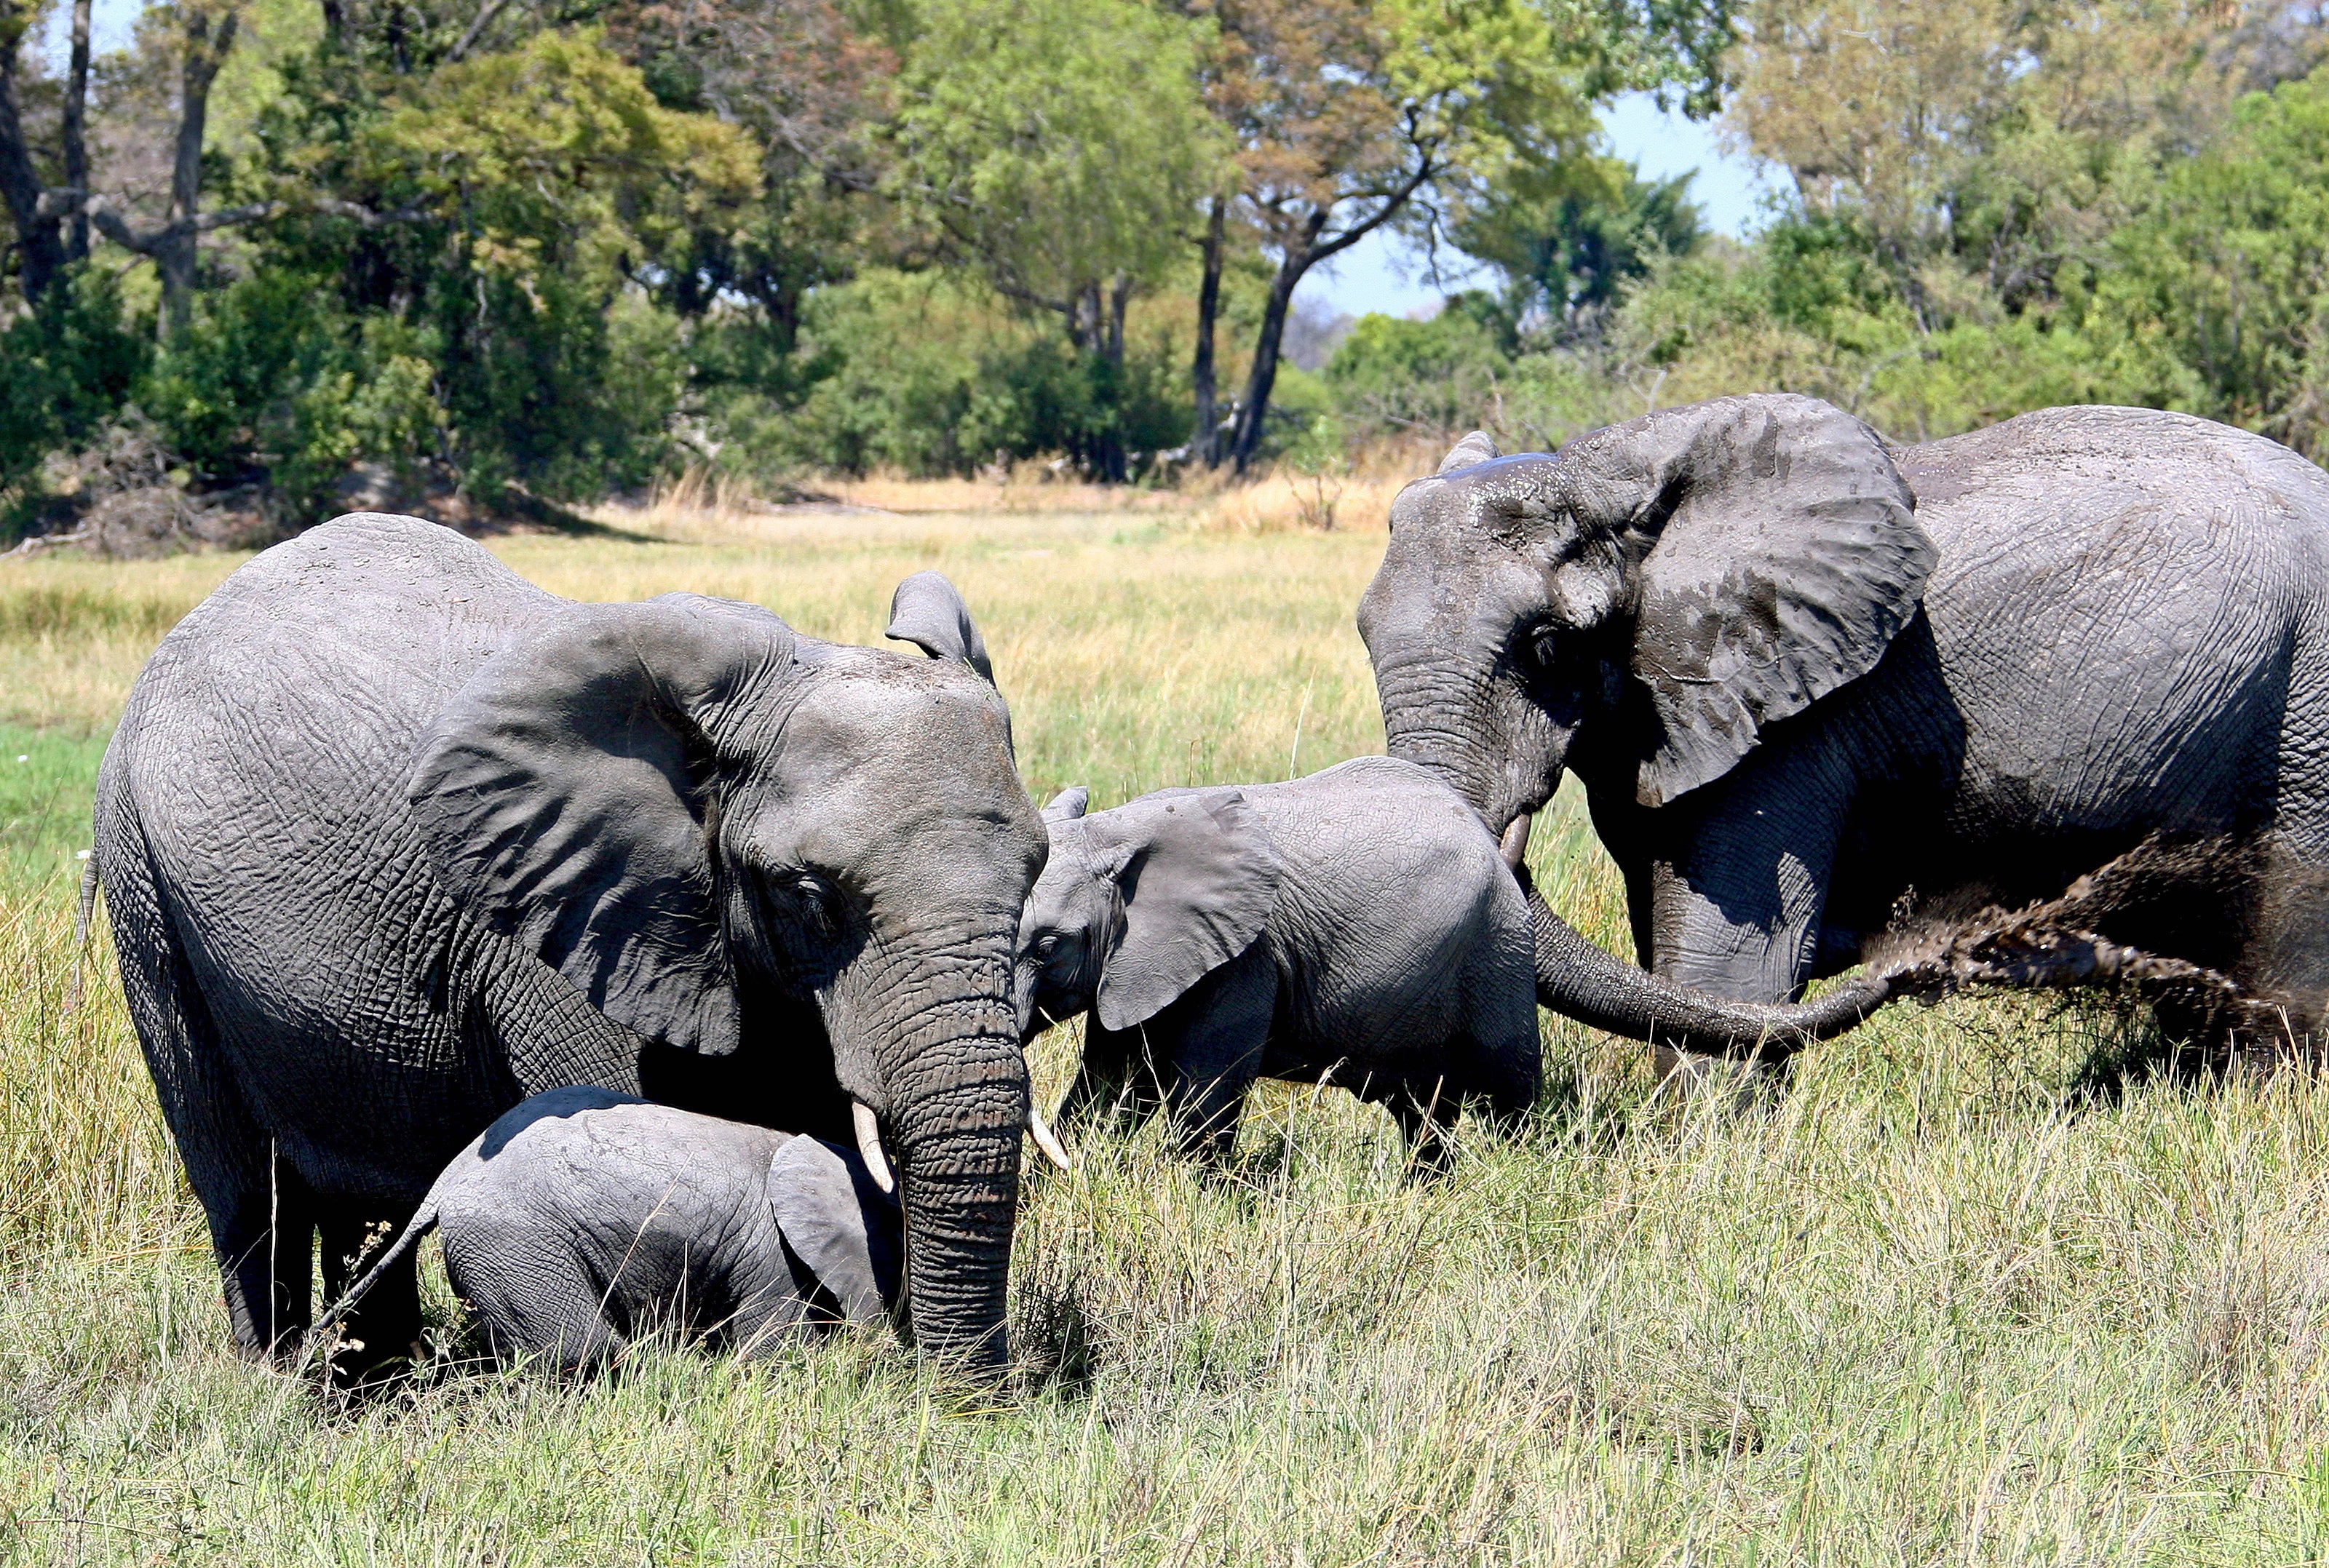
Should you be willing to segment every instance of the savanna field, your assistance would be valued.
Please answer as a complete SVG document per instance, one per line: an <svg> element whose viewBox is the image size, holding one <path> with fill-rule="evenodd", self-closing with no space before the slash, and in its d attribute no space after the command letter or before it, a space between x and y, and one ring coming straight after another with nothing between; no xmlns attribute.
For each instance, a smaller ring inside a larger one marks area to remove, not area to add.
<svg viewBox="0 0 2329 1568"><path fill-rule="evenodd" d="M976 1405L874 1334L787 1350L755 1368L659 1349L614 1382L579 1389L465 1366L457 1307L423 1261L443 1356L395 1397L355 1406L233 1356L199 1217L166 1141L98 923L78 1002L72 912L96 765L130 682L155 642L243 558L198 555L131 563L45 558L0 563L0 1560L10 1563L2308 1563L2329 1557L2329 1084L2296 1074L2213 1083L2145 1076L2141 1021L2023 1000L1901 1009L1805 1056L1787 1093L1755 1107L1658 1093L1638 1047L1548 1018L1548 1096L1532 1128L1509 1140L1466 1127L1452 1176L1410 1187L1391 1121L1336 1091L1265 1084L1249 1107L1231 1178L1212 1182L1162 1157L1158 1131L1087 1135L1078 1173L1033 1178L1014 1269L1016 1397ZM1383 545L1372 502L1332 531L1258 531L1170 510L773 516L672 508L606 515L615 532L495 540L512 568L561 595L618 600L682 588L762 603L817 636L877 643L897 579L935 567L962 587L993 647L1031 793L1089 784L1097 808L1163 785L1280 779L1382 745L1353 607ZM1613 945L1624 923L1616 880L1572 802L1536 836L1537 875L1555 906ZM1057 1098L1079 1043L1057 1030L1033 1052L1040 1097Z"/></svg>

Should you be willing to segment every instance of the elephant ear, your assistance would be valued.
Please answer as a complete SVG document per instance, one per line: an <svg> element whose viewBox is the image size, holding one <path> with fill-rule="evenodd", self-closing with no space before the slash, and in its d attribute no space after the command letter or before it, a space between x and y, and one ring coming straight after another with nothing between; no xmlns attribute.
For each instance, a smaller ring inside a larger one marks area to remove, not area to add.
<svg viewBox="0 0 2329 1568"><path fill-rule="evenodd" d="M1436 476L1442 476L1497 458L1499 453L1495 442L1485 431L1474 430L1462 438L1445 456L1436 471Z"/></svg>
<svg viewBox="0 0 2329 1568"><path fill-rule="evenodd" d="M769 1202L785 1243L833 1296L847 1322L863 1323L878 1319L897 1294L900 1277L901 1212L896 1199L878 1190L857 1156L809 1136L788 1138L772 1160L768 1174Z"/></svg>
<svg viewBox="0 0 2329 1568"><path fill-rule="evenodd" d="M995 681L984 639L961 596L949 580L937 571L925 570L901 580L893 596L891 623L884 634L887 638L914 643L931 658L966 664L991 684Z"/></svg>
<svg viewBox="0 0 2329 1568"><path fill-rule="evenodd" d="M1085 855L1098 873L1114 879L1125 908L1124 932L1105 960L1095 1000L1099 1022L1111 1031L1133 1028L1176 1000L1205 975L1241 953L1262 934L1275 903L1281 869L1278 853L1252 805L1240 790L1170 791L1085 819Z"/></svg>
<svg viewBox="0 0 2329 1568"><path fill-rule="evenodd" d="M674 594L646 603L579 606L546 634L496 653L458 691L421 740L407 793L429 859L443 887L475 916L538 955L605 1015L628 1029L682 1049L723 1056L739 1044L740 1020L733 973L718 913L707 829L719 734L761 671L783 668L797 639L778 618L750 606Z"/></svg>
<svg viewBox="0 0 2329 1568"><path fill-rule="evenodd" d="M1727 773L1757 742L1762 730L1873 669L1896 634L1916 615L1938 552L1913 516L1914 499L1875 433L1859 420L1808 397L1765 396L1723 399L1655 415L1574 442L1561 458L1580 512L1614 502L1627 512L1618 530L1651 541L1639 567L1631 672L1646 696L1652 731L1644 740L1636 792L1641 804L1658 807Z"/></svg>

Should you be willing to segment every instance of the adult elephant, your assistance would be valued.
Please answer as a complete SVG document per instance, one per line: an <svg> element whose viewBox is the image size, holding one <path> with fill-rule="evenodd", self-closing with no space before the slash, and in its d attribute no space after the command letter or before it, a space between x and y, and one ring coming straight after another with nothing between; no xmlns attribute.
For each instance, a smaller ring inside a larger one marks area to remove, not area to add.
<svg viewBox="0 0 2329 1568"><path fill-rule="evenodd" d="M1640 971L1602 954L1538 904L1541 1000L1608 1028L1690 1049L1787 1043L1847 1028L1887 997L1885 979L1858 980L1814 1005L1788 1005L1807 981L1852 965L1909 892L1928 910L2042 899L2143 846L2087 897L2086 915L2113 939L2205 964L2300 1001L2322 991L2317 875L2329 858L2329 475L2268 439L2178 414L2111 407L2041 410L1969 435L1900 450L1825 402L1781 395L1726 399L1660 412L1578 438L1558 455L1502 457L1476 433L1395 502L1388 553L1360 608L1392 752L1438 770L1495 827L1520 840L1568 768L1584 783L1596 828L1624 875Z"/></svg>
<svg viewBox="0 0 2329 1568"><path fill-rule="evenodd" d="M1046 851L977 631L945 579L924 573L900 586L890 634L921 643L931 659L816 642L755 606L681 594L635 604L573 604L533 587L458 534L416 519L354 513L266 552L239 570L165 640L138 680L99 776L95 859L111 913L127 1001L190 1181L207 1215L237 1344L250 1355L286 1354L311 1319L309 1248L320 1230L327 1290L336 1294L368 1228L408 1217L446 1161L501 1113L542 1088L587 1084L656 1095L831 1139L886 1133L902 1186L914 1331L921 1346L977 1366L998 1364L1028 1085L1009 987L1016 923ZM420 1325L410 1258L350 1321L370 1360L402 1352Z"/></svg>

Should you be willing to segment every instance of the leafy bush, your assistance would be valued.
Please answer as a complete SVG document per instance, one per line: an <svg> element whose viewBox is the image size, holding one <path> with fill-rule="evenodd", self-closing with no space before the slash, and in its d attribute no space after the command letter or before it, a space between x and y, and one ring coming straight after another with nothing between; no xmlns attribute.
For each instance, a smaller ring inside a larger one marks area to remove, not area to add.
<svg viewBox="0 0 2329 1568"><path fill-rule="evenodd" d="M0 379L8 391L0 400L0 493L20 486L49 451L78 446L131 396L151 353L148 336L125 321L117 281L109 273L84 267L0 333Z"/></svg>
<svg viewBox="0 0 2329 1568"><path fill-rule="evenodd" d="M770 462L855 473L883 465L919 474L966 474L995 458L1089 451L1105 436L1135 451L1155 450L1185 441L1188 418L1171 352L1164 343L1128 344L1120 372L1098 353L1079 353L1059 333L1001 311L984 293L938 276L875 271L851 284L820 290L810 298L804 330L805 347L826 371L788 418L767 407L756 420L740 399L730 404L729 426Z"/></svg>
<svg viewBox="0 0 2329 1568"><path fill-rule="evenodd" d="M2090 315L2114 370L2137 398L2249 426L2320 460L2329 457L2329 196L2320 174L2329 164L2329 68L2240 102L2231 132L2209 150L2168 168L2150 210L2110 236L2111 268L2098 277Z"/></svg>
<svg viewBox="0 0 2329 1568"><path fill-rule="evenodd" d="M1479 420L1508 365L1486 328L1466 313L1445 310L1429 321L1402 320L1377 314L1363 316L1337 348L1323 371L1343 417L1357 432L1442 432Z"/></svg>

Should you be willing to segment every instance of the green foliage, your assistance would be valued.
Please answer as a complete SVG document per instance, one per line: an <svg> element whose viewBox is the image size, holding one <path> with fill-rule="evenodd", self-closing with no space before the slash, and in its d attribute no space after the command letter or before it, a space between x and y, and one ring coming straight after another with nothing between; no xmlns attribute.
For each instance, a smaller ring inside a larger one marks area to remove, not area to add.
<svg viewBox="0 0 2329 1568"><path fill-rule="evenodd" d="M2143 401L2180 407L2260 430L2320 460L2329 456L2329 198L2319 175L2329 164L2329 69L2241 101L2230 134L2202 154L2168 168L2151 210L2110 236L2113 267L2096 280L2091 316L2126 383Z"/></svg>
<svg viewBox="0 0 2329 1568"><path fill-rule="evenodd" d="M1517 352L1529 310L1540 311L1572 336L1617 303L1625 286L1645 275L1655 258L1692 254L1703 238L1701 212L1688 199L1692 173L1645 182L1635 164L1594 156L1559 165L1562 177L1554 188L1543 191L1523 184L1494 190L1468 213L1459 234L1465 250L1501 268L1517 287L1504 309L1510 324L1504 326L1506 352Z"/></svg>
<svg viewBox="0 0 2329 1568"><path fill-rule="evenodd" d="M194 472L212 481L264 474L288 518L314 521L352 463L387 464L412 493L428 480L457 485L490 504L511 482L553 499L580 499L641 482L678 459L674 429L691 380L684 326L647 305L630 275L683 249L689 237L758 191L757 153L748 137L710 117L665 109L630 68L588 33L538 35L519 50L449 65L417 85L374 97L356 63L335 56L298 66L258 132L264 155L248 177L255 190L291 189L320 174L399 221L372 228L329 211L300 211L259 235L248 275L203 297L191 325L161 353L141 401Z"/></svg>
<svg viewBox="0 0 2329 1568"><path fill-rule="evenodd" d="M1492 401L1508 364L1490 333L1471 315L1459 310L1445 310L1429 321L1404 320L1376 314L1363 317L1340 344L1324 371L1344 416L1366 430L1445 432L1473 418Z"/></svg>
<svg viewBox="0 0 2329 1568"><path fill-rule="evenodd" d="M148 339L124 321L118 282L108 271L84 266L0 333L0 381L8 390L0 399L0 495L21 484L47 452L78 445L131 396L149 356Z"/></svg>
<svg viewBox="0 0 2329 1568"><path fill-rule="evenodd" d="M721 207L736 207L759 192L757 149L740 131L708 115L678 113L661 107L638 71L605 50L596 33L539 33L519 49L448 65L399 101L372 128L355 164L358 178L391 189L457 230L459 259L473 272L514 283L532 299L553 271L566 275L564 287L610 287L636 262L665 258L682 235Z"/></svg>
<svg viewBox="0 0 2329 1568"><path fill-rule="evenodd" d="M1078 352L1058 335L997 310L975 289L943 277L875 271L847 286L821 290L811 299L804 342L830 368L794 412L744 438L757 445L763 464L792 463L852 472L886 465L921 474L966 473L996 456L1020 457L1076 450L1106 431L1133 450L1153 450L1185 440L1188 417L1168 344L1134 338L1119 368L1099 355Z"/></svg>
<svg viewBox="0 0 2329 1568"><path fill-rule="evenodd" d="M889 187L909 213L985 268L1003 292L1020 302L1071 315L1079 295L1121 277L1136 286L1154 284L1182 254L1196 202L1227 179L1227 139L1197 95L1197 48L1204 29L1135 0L924 0L915 12L919 31L900 85L902 104L891 130L899 153Z"/></svg>

